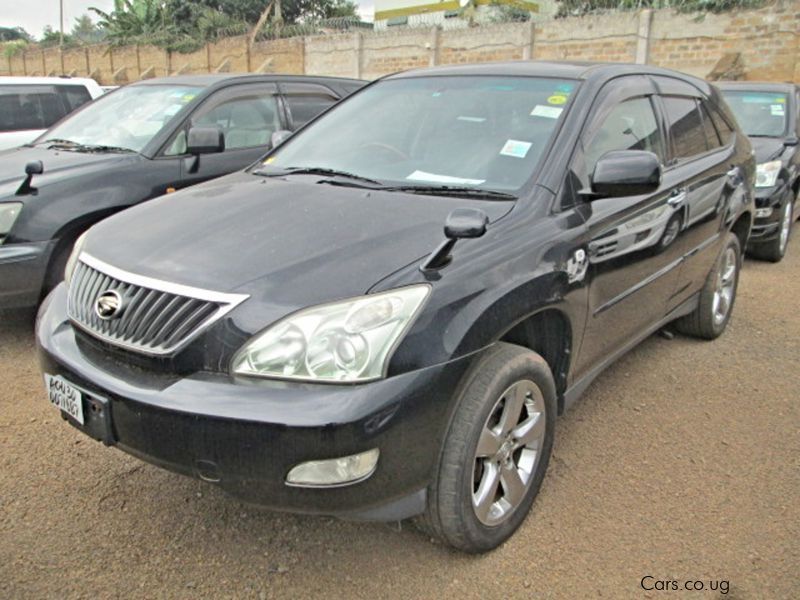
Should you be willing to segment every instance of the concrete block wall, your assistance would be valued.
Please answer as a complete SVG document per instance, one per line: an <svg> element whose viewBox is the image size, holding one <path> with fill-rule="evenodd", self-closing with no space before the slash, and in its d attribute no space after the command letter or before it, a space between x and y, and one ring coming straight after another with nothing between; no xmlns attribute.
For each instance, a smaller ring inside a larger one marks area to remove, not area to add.
<svg viewBox="0 0 800 600"><path fill-rule="evenodd" d="M179 73L236 72L267 72L319 74L373 79L392 72L435 65L523 59L578 60L648 63L681 70L704 78L725 53L740 52L747 79L800 82L800 0L779 0L760 9L722 13L682 14L667 9L609 13L525 23L492 24L454 29L426 28L399 28L390 30L332 34L249 43L249 36L236 36L213 42L189 54L171 53L151 45L111 48L103 44L69 50L30 48L24 52L0 58L0 75L25 75L70 74L95 77L102 84L111 85Z"/></svg>

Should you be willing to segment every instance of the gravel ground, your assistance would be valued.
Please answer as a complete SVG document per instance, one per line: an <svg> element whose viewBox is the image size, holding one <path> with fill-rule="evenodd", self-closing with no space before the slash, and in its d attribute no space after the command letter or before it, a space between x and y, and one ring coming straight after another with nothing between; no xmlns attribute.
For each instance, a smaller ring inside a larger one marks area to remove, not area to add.
<svg viewBox="0 0 800 600"><path fill-rule="evenodd" d="M63 422L45 399L33 347L30 316L0 314L0 597L248 598L297 597L364 598L412 597L521 598L651 597L800 598L800 503L800 408L798 401L800 350L800 238L790 256L779 265L747 261L733 320L726 334L713 344L685 338L650 338L601 376L577 405L559 421L553 460L533 512L518 533L499 550L481 557L458 555L406 525L362 524L265 512L239 503L213 487L160 470L86 438ZM643 591L640 582L648 574L658 580L703 580L706 591ZM727 594L707 590L711 581L729 581Z"/></svg>

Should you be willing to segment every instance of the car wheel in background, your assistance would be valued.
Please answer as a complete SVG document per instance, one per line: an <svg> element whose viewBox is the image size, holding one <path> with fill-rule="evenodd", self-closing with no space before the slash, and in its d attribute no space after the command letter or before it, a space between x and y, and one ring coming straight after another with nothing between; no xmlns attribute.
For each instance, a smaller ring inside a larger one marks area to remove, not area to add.
<svg viewBox="0 0 800 600"><path fill-rule="evenodd" d="M793 212L793 204L791 200L791 196L787 194L788 201L782 206L781 211L780 224L778 234L773 240L762 244L755 245L748 250L748 254L760 259L772 262L780 262L785 255L790 237L794 219Z"/></svg>
<svg viewBox="0 0 800 600"><path fill-rule="evenodd" d="M719 337L724 331L730 319L736 295L741 264L741 249L739 239L733 233L727 232L722 251L714 266L708 275L700 294L698 306L693 312L675 321L675 328L682 333L709 340Z"/></svg>
<svg viewBox="0 0 800 600"><path fill-rule="evenodd" d="M491 550L511 536L524 520L542 483L551 453L555 431L556 401L555 385L548 365L538 354L516 345L497 343L489 349L472 370L461 392L445 439L437 473L429 490L427 510L422 519L423 528L446 543L463 551L476 553Z"/></svg>

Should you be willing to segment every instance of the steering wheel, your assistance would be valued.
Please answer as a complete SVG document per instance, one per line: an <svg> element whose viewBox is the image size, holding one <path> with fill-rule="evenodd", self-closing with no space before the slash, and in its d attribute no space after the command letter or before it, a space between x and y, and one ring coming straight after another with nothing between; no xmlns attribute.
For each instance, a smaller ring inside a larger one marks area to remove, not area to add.
<svg viewBox="0 0 800 600"><path fill-rule="evenodd" d="M359 150L374 148L393 154L403 160L409 160L411 157L399 149L395 147L385 143L379 142L369 142L359 147Z"/></svg>

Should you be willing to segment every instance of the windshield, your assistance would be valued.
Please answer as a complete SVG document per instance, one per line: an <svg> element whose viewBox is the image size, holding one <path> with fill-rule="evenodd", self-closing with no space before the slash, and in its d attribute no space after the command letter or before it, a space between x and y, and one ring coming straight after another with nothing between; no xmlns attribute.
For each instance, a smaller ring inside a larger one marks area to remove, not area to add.
<svg viewBox="0 0 800 600"><path fill-rule="evenodd" d="M101 146L116 147L138 152L187 104L200 92L200 87L177 85L136 85L121 88L106 96L102 96L96 101L51 129L42 136L41 141L55 140L89 146Z"/></svg>
<svg viewBox="0 0 800 600"><path fill-rule="evenodd" d="M788 123L787 116L787 95L782 93L750 91L736 91L724 90L723 94L742 129L748 136L761 137L783 137L786 131Z"/></svg>
<svg viewBox="0 0 800 600"><path fill-rule="evenodd" d="M455 186L511 192L520 189L533 173L549 143L576 83L570 80L516 77L449 76L406 78L379 82L348 100L293 137L265 161L264 173L298 169L324 169L341 172L393 186Z"/></svg>

